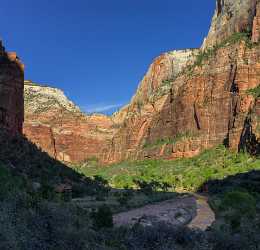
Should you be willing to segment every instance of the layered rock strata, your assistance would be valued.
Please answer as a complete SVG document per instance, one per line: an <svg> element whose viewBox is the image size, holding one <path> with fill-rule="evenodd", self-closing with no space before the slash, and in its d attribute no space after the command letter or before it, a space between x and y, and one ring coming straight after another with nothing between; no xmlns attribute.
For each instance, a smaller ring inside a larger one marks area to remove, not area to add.
<svg viewBox="0 0 260 250"><path fill-rule="evenodd" d="M237 150L243 149L246 141L254 139L258 145L259 137L254 131L259 126L258 105L258 97L248 91L258 87L260 83L260 66L259 23L259 1L232 1L217 1L217 8L214 15L209 33L200 51L195 51L194 55L178 74L171 76L166 80L161 75L171 74L171 69L165 64L155 62L141 84L136 95L132 100L127 109L123 111L125 118L120 129L114 136L108 151L104 153L104 162L110 163L129 159L133 160L149 158L156 158L173 159L181 157L190 157L196 155L205 149L224 143L232 149ZM161 86L152 92L149 86ZM164 88L164 83L168 84L164 92Z"/></svg>
<svg viewBox="0 0 260 250"><path fill-rule="evenodd" d="M258 0L217 0L216 9L208 36L200 49L183 50L165 53L155 59L141 82L135 95L129 104L109 118L104 116L85 116L76 107L72 110L62 105L48 105L42 102L34 111L27 105L25 133L35 142L52 155L63 161L79 162L91 156L97 157L104 163L110 163L128 160L137 160L151 158L176 159L182 157L190 157L198 154L203 150L224 143L235 151L246 149L255 154L259 153L260 120L259 116L260 78L260 6ZM27 87L30 93L42 92L42 87ZM34 104L41 100L38 94L34 94ZM40 111L44 106L45 112Z"/></svg>
<svg viewBox="0 0 260 250"><path fill-rule="evenodd" d="M55 158L62 161L70 163L82 163L92 158L102 158L101 154L103 150L108 144L113 135L116 126L111 118L100 114L87 115L80 111L80 109L68 99L61 90L43 85L36 84L30 81L25 81L25 115L24 132L27 137L45 151Z"/></svg>

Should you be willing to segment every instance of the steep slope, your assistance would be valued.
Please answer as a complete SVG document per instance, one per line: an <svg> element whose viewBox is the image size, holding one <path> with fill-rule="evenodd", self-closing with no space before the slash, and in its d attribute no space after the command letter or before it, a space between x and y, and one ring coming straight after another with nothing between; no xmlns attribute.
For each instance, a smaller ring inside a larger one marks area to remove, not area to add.
<svg viewBox="0 0 260 250"><path fill-rule="evenodd" d="M133 98L127 109L122 111L125 118L121 127L112 140L110 149L104 154L104 162L116 162L128 159L161 158L172 159L180 157L188 157L196 155L204 149L212 147L223 142L236 150L244 148L247 144L254 145L252 151L256 153L259 147L258 136L253 129L259 128L259 98L248 90L257 88L260 82L259 67L260 60L259 31L259 19L260 15L259 4L255 1L223 1L217 1L217 8L214 16L209 34L200 50L195 52L187 65L183 64L183 70L171 76L171 67L166 63L161 63L160 58L156 60L141 84L136 94ZM166 82L168 87L163 87Z"/></svg>
<svg viewBox="0 0 260 250"><path fill-rule="evenodd" d="M115 125L111 118L100 114L87 115L81 112L79 108L70 101L67 98L61 90L54 88L33 83L30 81L25 81L25 115L24 132L27 137L56 159L67 162L79 163L85 161L90 158L99 158L103 148L107 146L108 141L112 138Z"/></svg>

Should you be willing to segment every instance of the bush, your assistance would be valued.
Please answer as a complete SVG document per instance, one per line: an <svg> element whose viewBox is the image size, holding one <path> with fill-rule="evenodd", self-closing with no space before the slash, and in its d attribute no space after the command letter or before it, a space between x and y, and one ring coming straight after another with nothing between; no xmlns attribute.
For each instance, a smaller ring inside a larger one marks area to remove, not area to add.
<svg viewBox="0 0 260 250"><path fill-rule="evenodd" d="M239 191L232 191L225 194L221 204L220 206L220 210L223 211L228 211L232 210L236 211L237 214L241 216L253 217L255 215L256 211L256 201L254 197L248 193L247 192Z"/></svg>
<svg viewBox="0 0 260 250"><path fill-rule="evenodd" d="M115 195L117 200L120 204L122 206L127 206L129 201L134 195L133 190L129 189L130 190L126 190L121 192L117 192L113 195Z"/></svg>
<svg viewBox="0 0 260 250"><path fill-rule="evenodd" d="M97 229L105 228L109 228L113 227L113 218L111 210L108 206L104 205L100 207L99 207L97 211L96 212L92 212L91 217L93 220L94 227Z"/></svg>

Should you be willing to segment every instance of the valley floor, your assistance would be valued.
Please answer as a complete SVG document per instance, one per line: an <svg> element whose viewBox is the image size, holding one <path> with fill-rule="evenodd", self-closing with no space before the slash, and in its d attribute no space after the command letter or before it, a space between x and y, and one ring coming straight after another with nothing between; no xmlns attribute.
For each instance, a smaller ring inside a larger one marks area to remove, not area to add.
<svg viewBox="0 0 260 250"><path fill-rule="evenodd" d="M151 226L157 222L164 222L168 223L172 225L187 225L191 228L197 228L202 230L206 230L215 220L215 215L208 204L207 197L201 195L196 194L192 195L184 195L181 197L161 202L155 204L147 205L143 207L131 210L126 212L115 214L113 218L115 226L133 225L137 222L147 226Z"/></svg>

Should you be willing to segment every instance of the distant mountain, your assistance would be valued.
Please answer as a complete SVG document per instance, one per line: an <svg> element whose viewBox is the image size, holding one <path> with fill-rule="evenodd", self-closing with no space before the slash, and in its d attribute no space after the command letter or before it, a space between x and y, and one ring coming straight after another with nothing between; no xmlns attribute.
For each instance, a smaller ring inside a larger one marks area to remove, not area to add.
<svg viewBox="0 0 260 250"><path fill-rule="evenodd" d="M70 163L81 163L86 161L90 158L101 158L102 151L109 143L113 135L116 126L112 118L99 114L87 115L80 110L76 105L67 98L61 90L43 85L38 84L31 81L25 81L24 89L25 111L24 133L31 141L35 143L55 158L62 161Z"/></svg>

